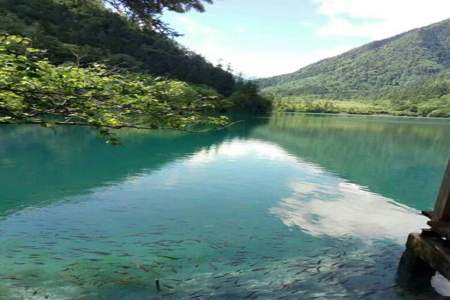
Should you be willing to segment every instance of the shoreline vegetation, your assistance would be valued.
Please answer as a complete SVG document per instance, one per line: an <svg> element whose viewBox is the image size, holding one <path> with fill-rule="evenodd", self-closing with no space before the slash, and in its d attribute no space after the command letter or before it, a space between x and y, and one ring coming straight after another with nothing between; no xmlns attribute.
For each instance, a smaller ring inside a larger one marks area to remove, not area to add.
<svg viewBox="0 0 450 300"><path fill-rule="evenodd" d="M362 115L378 115L399 116L410 117L433 118L450 118L450 101L444 100L429 100L414 104L410 103L396 104L392 101L388 100L369 101L347 100L317 100L283 99L275 99L273 103L275 112L291 112L312 113L335 114Z"/></svg>
<svg viewBox="0 0 450 300"><path fill-rule="evenodd" d="M375 113L371 114L367 114L339 112L305 112L299 111L291 112L275 111L274 114L299 114L308 115L327 116L331 116L354 117L376 117L397 118L412 119L435 120L441 120L443 121L450 120L450 117L425 117L421 116L401 115L397 115L385 113L385 114L381 113L379 114Z"/></svg>
<svg viewBox="0 0 450 300"><path fill-rule="evenodd" d="M225 118L202 117L201 113L226 105L223 98L211 88L192 85L179 81L160 78L149 75L126 72L114 72L101 65L94 65L83 68L69 64L57 66L46 60L44 51L30 47L32 40L20 36L2 35L0 39L0 114L0 123L34 123L50 126L57 124L62 125L87 125L108 128L119 128L128 127L150 129L165 127L176 128L184 128L190 125L197 125L203 122L220 125L225 123Z"/></svg>
<svg viewBox="0 0 450 300"><path fill-rule="evenodd" d="M235 110L258 113L270 110L271 103L259 95L254 84L237 81L239 86L233 94L226 98L210 87L190 84L182 81L123 71L112 71L102 65L97 64L83 68L70 64L55 66L46 59L44 51L30 47L32 40L20 36L0 35L0 42L0 111L0 123L23 123L40 124L47 127L55 125L75 125L117 129L122 128L153 129L162 128L185 129L203 125L207 126L220 127L230 125L226 116L213 116L217 114Z"/></svg>

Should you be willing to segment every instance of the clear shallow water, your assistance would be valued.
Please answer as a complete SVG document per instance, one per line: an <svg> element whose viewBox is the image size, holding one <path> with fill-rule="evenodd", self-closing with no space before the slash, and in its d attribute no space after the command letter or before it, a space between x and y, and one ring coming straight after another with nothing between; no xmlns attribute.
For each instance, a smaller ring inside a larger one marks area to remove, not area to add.
<svg viewBox="0 0 450 300"><path fill-rule="evenodd" d="M260 299L424 299L437 296L431 289L413 293L396 288L395 273L407 234L420 229L426 223L417 210L432 208L450 150L450 121L441 120L291 115L287 114L265 119L253 119L224 131L201 134L184 134L173 132L121 131L123 146L115 147L106 144L91 130L84 128L58 128L53 130L32 126L4 126L0 128L0 299L185 299L196 298L231 299L235 298ZM156 292L155 279L161 282L161 292Z"/></svg>

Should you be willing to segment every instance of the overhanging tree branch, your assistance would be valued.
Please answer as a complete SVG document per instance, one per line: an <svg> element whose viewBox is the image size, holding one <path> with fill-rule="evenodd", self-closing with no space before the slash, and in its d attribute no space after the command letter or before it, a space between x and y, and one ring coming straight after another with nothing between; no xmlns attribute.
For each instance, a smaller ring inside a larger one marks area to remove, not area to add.
<svg viewBox="0 0 450 300"><path fill-rule="evenodd" d="M169 28L167 24L161 21L160 17L164 10L175 11L173 12L184 13L190 10L195 10L201 12L205 10L204 3L213 4L213 0L103 0L105 4L109 6L119 13L127 16L132 20L149 29L160 32L173 35L176 34L173 30Z"/></svg>

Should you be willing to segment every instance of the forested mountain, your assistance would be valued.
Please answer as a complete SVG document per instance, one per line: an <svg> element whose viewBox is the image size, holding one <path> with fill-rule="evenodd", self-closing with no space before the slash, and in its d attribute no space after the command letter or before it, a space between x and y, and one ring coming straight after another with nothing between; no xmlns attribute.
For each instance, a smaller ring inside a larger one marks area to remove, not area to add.
<svg viewBox="0 0 450 300"><path fill-rule="evenodd" d="M450 77L447 73L450 69L450 19L425 27L417 29L383 40L373 42L335 57L326 59L305 67L293 73L257 80L258 85L266 92L274 94L280 97L299 97L303 99L383 99L400 100L413 97L423 99L439 98L450 93Z"/></svg>
<svg viewBox="0 0 450 300"><path fill-rule="evenodd" d="M206 61L203 57L184 48L166 35L140 27L137 23L130 22L127 18L118 15L105 8L101 0L0 0L0 32L24 36L31 38L35 48L47 49L47 56L52 63L58 64L69 61L75 62L84 66L94 62L101 63L114 68L124 68L137 72L144 72L185 81L196 84L203 84L212 87L225 96L231 95L235 88L235 81L231 73Z"/></svg>

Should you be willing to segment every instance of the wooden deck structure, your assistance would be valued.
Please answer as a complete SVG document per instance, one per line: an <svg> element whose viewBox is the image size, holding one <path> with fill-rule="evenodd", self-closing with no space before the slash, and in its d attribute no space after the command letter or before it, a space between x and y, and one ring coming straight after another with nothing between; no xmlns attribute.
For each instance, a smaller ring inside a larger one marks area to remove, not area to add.
<svg viewBox="0 0 450 300"><path fill-rule="evenodd" d="M403 286L413 286L417 288L424 284L429 284L429 281L436 271L445 277L450 281L450 159L443 179L434 210L422 213L430 219L428 223L431 229L425 229L420 233L413 233L409 235L405 251L400 262L398 276L398 282Z"/></svg>

